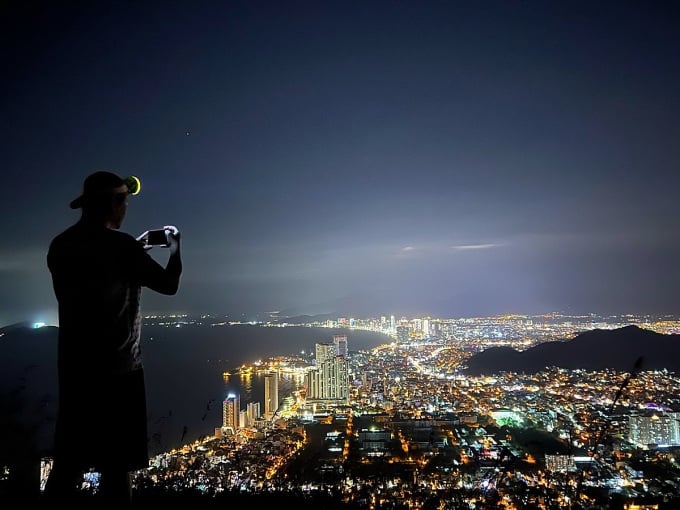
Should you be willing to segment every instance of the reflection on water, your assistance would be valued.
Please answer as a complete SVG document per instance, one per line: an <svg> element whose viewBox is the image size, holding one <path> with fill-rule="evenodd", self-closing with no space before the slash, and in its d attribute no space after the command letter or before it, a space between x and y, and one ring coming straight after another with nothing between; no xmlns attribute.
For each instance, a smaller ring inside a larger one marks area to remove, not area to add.
<svg viewBox="0 0 680 510"><path fill-rule="evenodd" d="M234 387L233 388L234 384L229 385L229 377L225 381L226 385L225 390L225 394L233 393L239 396L242 402L249 402L253 400L252 396L253 392L253 374L250 372L246 372L248 373L240 374L240 389Z"/></svg>
<svg viewBox="0 0 680 510"><path fill-rule="evenodd" d="M261 402L261 409L264 409L264 378L265 372L244 372L224 376L224 396L233 393L240 397L241 407L245 407L250 402ZM279 402L283 401L284 398L291 395L295 390L302 386L304 380L304 376L300 374L279 373L278 382Z"/></svg>

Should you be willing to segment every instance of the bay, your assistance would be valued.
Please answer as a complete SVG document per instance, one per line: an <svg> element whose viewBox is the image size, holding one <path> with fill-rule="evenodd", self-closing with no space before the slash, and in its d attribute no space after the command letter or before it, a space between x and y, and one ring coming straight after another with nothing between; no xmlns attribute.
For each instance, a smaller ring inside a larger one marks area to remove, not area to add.
<svg viewBox="0 0 680 510"><path fill-rule="evenodd" d="M145 368L150 456L165 452L214 434L215 428L222 425L222 402L229 393L239 394L241 409L245 409L248 402L264 402L263 376L242 377L232 376L225 380L222 374L243 364L278 356L299 355L304 351L311 361L316 343L332 341L334 334L347 334L349 351L367 349L392 341L389 337L379 333L350 329L316 328L300 326L266 327L259 325L242 325L212 326L208 324L192 324L173 327L145 324L142 328L142 354ZM24 425L19 429L32 435L24 438L26 452L32 449L47 453L51 450L57 407L56 350L58 327L49 326L39 329L15 328L0 337L0 397L9 399L3 412L10 412L9 420ZM279 401L296 388L292 381L281 378L279 382ZM91 423L92 436L82 439L105 445L105 438L99 437L97 423ZM17 437L0 437L0 446L17 441Z"/></svg>
<svg viewBox="0 0 680 510"><path fill-rule="evenodd" d="M258 374L246 379L232 374L226 381L222 374L226 371L233 372L236 367L276 356L304 355L312 359L316 343L330 342L335 334L347 335L349 351L369 349L391 341L388 336L375 332L351 329L317 328L300 326L274 327L241 324L224 326L190 325L176 327L144 325L142 347L146 377L150 440L149 447L151 455L171 450L212 434L222 423L222 403L229 393L239 394L241 410L250 402L259 402L263 410L264 393L263 376ZM279 401L296 389L294 381L282 377L279 381Z"/></svg>

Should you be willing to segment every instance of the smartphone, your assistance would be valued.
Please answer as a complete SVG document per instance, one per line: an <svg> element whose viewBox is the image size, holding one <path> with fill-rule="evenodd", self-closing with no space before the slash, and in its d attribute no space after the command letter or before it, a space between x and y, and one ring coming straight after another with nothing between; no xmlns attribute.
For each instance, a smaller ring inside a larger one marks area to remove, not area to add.
<svg viewBox="0 0 680 510"><path fill-rule="evenodd" d="M169 244L166 231L163 229L157 229L155 230L149 230L147 236L146 244L153 246L169 246Z"/></svg>

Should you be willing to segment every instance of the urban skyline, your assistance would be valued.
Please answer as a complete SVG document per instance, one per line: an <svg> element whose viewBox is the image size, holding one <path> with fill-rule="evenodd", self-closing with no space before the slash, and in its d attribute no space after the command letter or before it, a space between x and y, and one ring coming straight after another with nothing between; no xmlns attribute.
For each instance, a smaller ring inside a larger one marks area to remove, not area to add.
<svg viewBox="0 0 680 510"><path fill-rule="evenodd" d="M257 376L270 381L247 399L234 392L225 393L221 403L221 417L204 433L149 458L149 468L134 473L138 497L193 493L207 504L219 504L241 495L309 498L333 494L335 507L371 508L372 500L424 509L427 500L453 509L502 500L507 508L549 508L553 505L607 509L614 502L664 509L678 503L674 484L680 483L680 380L676 373L658 369L638 371L567 369L552 365L534 373L503 372L478 376L464 374L465 363L476 353L498 346L524 350L552 341L565 342L592 328L616 330L634 325L660 333L680 333L680 317L564 315L554 313L540 316L507 316L453 319L381 317L355 320L353 327L346 318L302 325L315 327L317 341L312 352L287 355L276 354L234 367L224 377L250 381ZM146 317L146 325L195 336L196 328L229 328L229 324L206 315L194 319L184 316ZM354 349L351 340L358 328L385 332L386 343L370 348ZM296 380L292 393L278 394L277 412L265 414L273 389L272 374L280 381ZM96 476L89 472L83 493L96 489ZM258 328L287 328L296 326L261 322ZM43 476L49 473L49 458L43 460Z"/></svg>
<svg viewBox="0 0 680 510"><path fill-rule="evenodd" d="M353 353L348 356L352 393L309 399L313 368L299 359L277 356L240 368L246 373L306 374L303 394L297 391L288 396L280 420L254 420L230 433L223 427L214 435L151 458L149 472L138 472L138 485L144 486L150 476L169 491L186 490L192 485L193 465L201 466L203 493L216 499L231 492L296 494L304 487L309 495L333 491L342 503L368 509L373 498L420 508L429 498L448 508L467 508L470 503L488 504L501 498L506 508L552 508L550 504L575 508L611 508L613 502L645 508L671 508L678 502L673 480L680 481L680 468L675 460L680 452L680 400L676 397L680 384L677 374L661 371L644 371L635 374L613 371L566 370L551 366L536 374L505 373L482 377L464 376L459 370L471 353L463 343L442 352L443 339L413 345L414 338L395 336L395 343ZM328 361L340 351L335 335L333 341L317 343L314 359ZM231 464L229 451L243 452L250 460L239 469ZM653 329L679 329L680 321L666 324L647 324ZM297 457L307 459L306 475L296 474ZM265 460L254 454L258 447L273 452ZM360 476L356 458L371 467ZM392 481L384 487L374 485L381 476ZM382 459L400 466L380 474L386 467ZM491 335L487 347L503 340ZM576 334L579 325L562 323ZM550 340L537 335L532 345Z"/></svg>

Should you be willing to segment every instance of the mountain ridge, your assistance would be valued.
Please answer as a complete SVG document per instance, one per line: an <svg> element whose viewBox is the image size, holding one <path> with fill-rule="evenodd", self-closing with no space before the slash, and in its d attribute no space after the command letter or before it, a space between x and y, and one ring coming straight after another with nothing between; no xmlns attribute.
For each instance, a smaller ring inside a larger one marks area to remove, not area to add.
<svg viewBox="0 0 680 510"><path fill-rule="evenodd" d="M667 370L680 373L680 334L662 334L634 325L630 325L610 330L604 329L595 329L584 332L569 340L545 342L522 352L508 347L492 347L471 357L464 372L468 375L478 376L502 372L512 372L535 373L552 366L568 369L603 370L610 369L624 371L632 370L637 360L642 357L641 370Z"/></svg>

